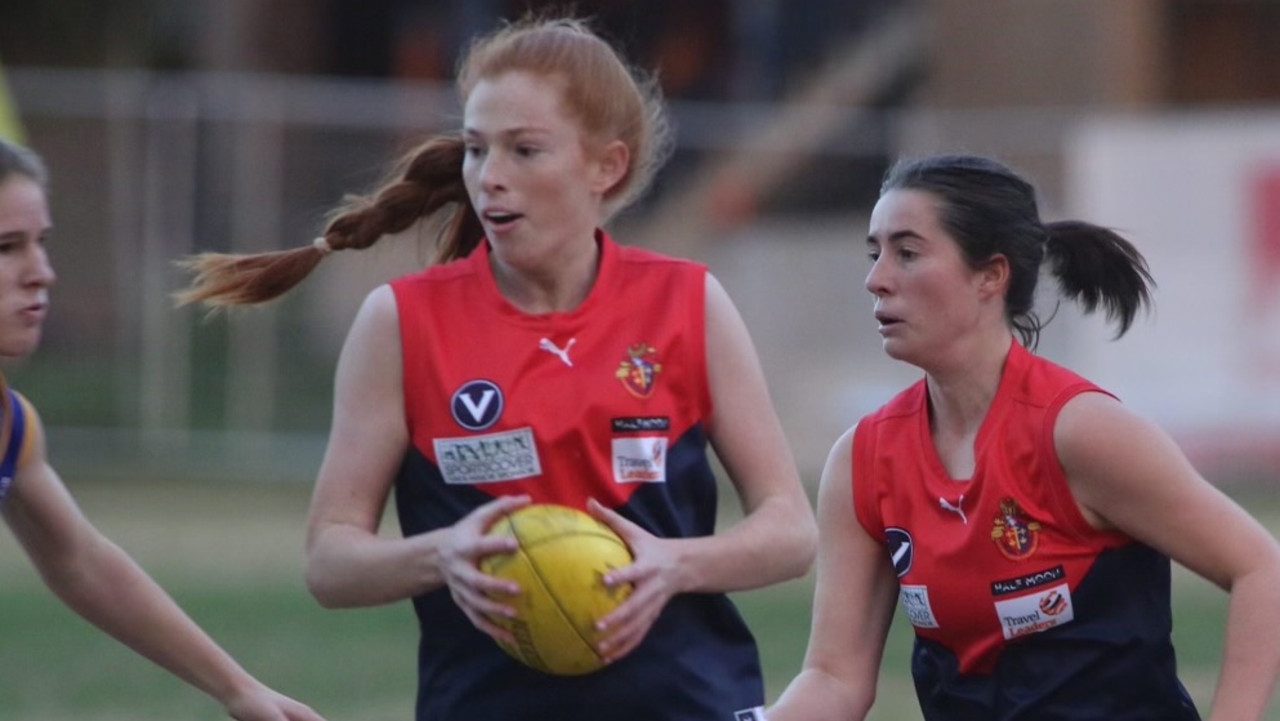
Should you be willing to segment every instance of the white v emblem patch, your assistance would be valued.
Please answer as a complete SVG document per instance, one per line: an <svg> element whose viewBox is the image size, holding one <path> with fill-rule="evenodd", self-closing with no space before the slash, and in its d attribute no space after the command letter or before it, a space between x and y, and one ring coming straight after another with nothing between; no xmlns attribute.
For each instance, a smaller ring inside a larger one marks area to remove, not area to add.
<svg viewBox="0 0 1280 721"><path fill-rule="evenodd" d="M474 431L482 430L494 425L502 414L504 402L501 389L494 382L484 379L476 379L466 383L454 393L450 403L451 414L455 421L464 428Z"/></svg>
<svg viewBox="0 0 1280 721"><path fill-rule="evenodd" d="M473 420L478 422L484 417L485 411L496 394L494 390L490 389L485 389L481 395L478 403L469 395L462 395L460 399L470 413Z"/></svg>

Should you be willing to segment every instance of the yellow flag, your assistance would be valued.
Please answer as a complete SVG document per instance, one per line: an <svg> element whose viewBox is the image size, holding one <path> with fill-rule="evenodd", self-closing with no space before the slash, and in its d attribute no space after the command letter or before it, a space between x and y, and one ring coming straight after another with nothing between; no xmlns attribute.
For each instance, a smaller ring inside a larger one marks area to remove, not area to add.
<svg viewBox="0 0 1280 721"><path fill-rule="evenodd" d="M0 137L16 143L25 143L24 133L15 103L10 92L4 75L3 66L0 64Z"/></svg>

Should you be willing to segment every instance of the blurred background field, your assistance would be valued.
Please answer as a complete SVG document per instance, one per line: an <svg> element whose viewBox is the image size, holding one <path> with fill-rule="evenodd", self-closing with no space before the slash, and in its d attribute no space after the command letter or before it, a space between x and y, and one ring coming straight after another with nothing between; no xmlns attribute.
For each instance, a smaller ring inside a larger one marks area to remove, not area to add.
<svg viewBox="0 0 1280 721"><path fill-rule="evenodd" d="M882 171L898 156L955 150L997 155L1037 182L1045 218L1081 217L1124 230L1146 254L1157 282L1156 311L1115 344L1105 329L1042 292L1044 316L1056 313L1038 351L1087 375L1169 429L1204 473L1280 531L1280 3L1255 0L580 0L574 3L641 66L657 70L677 127L677 149L651 194L610 228L620 240L705 261L734 297L751 330L789 439L811 492L829 445L838 433L917 375L881 353L863 284L866 219ZM38 405L48 426L52 458L90 515L254 672L340 721L410 718L416 629L408 604L355 611L323 611L304 592L300 568L307 495L324 447L336 351L362 296L378 283L427 261L426 228L359 254L337 253L292 297L271 307L210 318L172 306L170 294L185 282L171 261L199 250L254 251L307 245L343 193L364 191L403 147L458 120L448 74L467 37L541 0L330 0L326 2L44 0L0 3L0 133L21 134L50 164L56 231L50 248L59 277L42 347L28 362L5 364L4 375ZM6 533L0 535L0 721L221 718L205 699L89 628L45 592ZM798 667L808 633L808 579L740 598L763 646L772 696ZM1203 707L1217 668L1226 594L1180 573L1175 612L1184 679ZM918 719L907 669L907 629L894 628L875 721Z"/></svg>
<svg viewBox="0 0 1280 721"><path fill-rule="evenodd" d="M1120 229L1144 251L1159 286L1155 312L1114 345L1106 329L1043 292L1043 315L1056 315L1038 350L1107 387L1167 427L1208 474L1247 478L1280 476L1280 3L1239 0L579 0L571 4L662 83L676 128L676 149L648 196L609 227L619 240L705 261L732 294L747 319L801 461L819 464L832 437L915 375L880 354L864 289L866 218L885 168L899 156L958 151L996 155L1036 182L1045 218L1079 217ZM362 297L381 281L424 265L430 253L428 228L416 228L367 252L334 254L294 295L269 307L212 318L173 306L171 295L187 281L173 261L200 251L259 251L307 245L344 194L367 191L399 153L427 134L455 128L459 111L449 74L470 37L528 9L564 6L553 0L333 0L311 3L44 0L0 5L0 110L49 163L56 226L50 253L60 277L40 353L6 373L38 403L60 437L60 460L108 473L121 465L153 476L305 481L328 421L331 377L338 348Z"/></svg>
<svg viewBox="0 0 1280 721"><path fill-rule="evenodd" d="M299 569L307 491L302 486L224 483L195 486L169 482L98 482L87 480L72 485L84 509L103 529L147 568L210 633L264 680L307 701L333 721L401 721L412 716L417 626L408 603L371 609L324 610L304 590ZM220 709L202 696L124 649L66 610L41 586L7 534L0 543L0 696L0 721L120 721L224 718ZM739 595L737 601L759 639L771 699L799 668L809 632L811 577L778 587ZM1220 662L1226 594L1180 570L1175 575L1175 638L1182 678L1203 711L1206 707ZM909 674L910 629L899 619L892 630L872 721L916 721L920 718ZM1238 497L1274 530L1280 530L1280 498L1248 494ZM1267 721L1280 721L1280 703L1273 703Z"/></svg>

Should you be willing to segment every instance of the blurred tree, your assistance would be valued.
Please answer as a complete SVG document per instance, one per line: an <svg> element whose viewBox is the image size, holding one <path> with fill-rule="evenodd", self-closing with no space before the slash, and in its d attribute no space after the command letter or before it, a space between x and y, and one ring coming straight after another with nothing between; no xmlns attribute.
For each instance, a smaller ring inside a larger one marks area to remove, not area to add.
<svg viewBox="0 0 1280 721"><path fill-rule="evenodd" d="M9 91L3 70L4 65L0 64L0 138L19 143L26 143L17 107Z"/></svg>
<svg viewBox="0 0 1280 721"><path fill-rule="evenodd" d="M147 19L152 10L153 0L113 0L109 3L92 0L41 0L37 2L0 2L0 46L9 65L35 65L57 67L135 66L146 64L148 49Z"/></svg>
<svg viewBox="0 0 1280 721"><path fill-rule="evenodd" d="M1280 2L1273 0L1254 2L1207 2L1203 0L1171 0L1168 10L1167 95L1170 102L1184 104L1254 104L1280 102Z"/></svg>

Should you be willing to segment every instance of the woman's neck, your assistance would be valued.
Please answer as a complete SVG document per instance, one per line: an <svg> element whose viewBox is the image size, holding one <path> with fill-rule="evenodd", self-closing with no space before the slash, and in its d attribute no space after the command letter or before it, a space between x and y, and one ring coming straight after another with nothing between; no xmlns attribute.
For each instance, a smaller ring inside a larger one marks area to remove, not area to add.
<svg viewBox="0 0 1280 721"><path fill-rule="evenodd" d="M495 256L490 255L490 264L499 292L513 305L528 314L541 314L572 311L582 304L591 292L598 277L602 250L593 234L587 251L580 245L566 246L563 251L535 266L517 267L501 261Z"/></svg>
<svg viewBox="0 0 1280 721"><path fill-rule="evenodd" d="M956 360L926 370L927 385L931 410L931 425L935 430L958 436L974 435L985 417L998 389L1013 338L1007 327L1000 332L974 338L957 352L949 355Z"/></svg>

